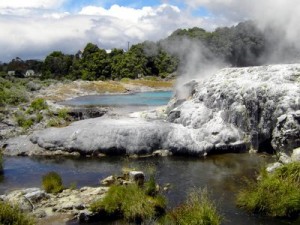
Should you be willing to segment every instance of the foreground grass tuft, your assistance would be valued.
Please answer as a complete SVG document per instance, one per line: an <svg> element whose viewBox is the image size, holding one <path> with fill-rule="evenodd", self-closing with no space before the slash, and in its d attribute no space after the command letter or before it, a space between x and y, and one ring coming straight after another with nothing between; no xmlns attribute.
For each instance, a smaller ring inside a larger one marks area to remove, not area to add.
<svg viewBox="0 0 300 225"><path fill-rule="evenodd" d="M7 225L34 225L35 223L34 219L25 214L21 212L19 208L15 207L12 206L7 203L0 201L0 224Z"/></svg>
<svg viewBox="0 0 300 225"><path fill-rule="evenodd" d="M110 216L117 215L121 215L125 219L129 221L144 221L155 217L157 213L163 211L165 207L165 200L163 197L159 196L152 197L146 194L145 190L141 187L135 184L131 184L126 186L121 186L115 185L110 188L107 194L104 198L93 203L90 208L92 212L104 212Z"/></svg>
<svg viewBox="0 0 300 225"><path fill-rule="evenodd" d="M221 222L221 217L218 213L215 205L209 198L207 189L201 189L199 190L195 190L190 193L187 201L178 207L169 212L163 222L163 224L173 225L219 225Z"/></svg>
<svg viewBox="0 0 300 225"><path fill-rule="evenodd" d="M47 193L58 193L62 191L63 189L62 179L58 173L54 172L50 172L43 176L42 181L42 185L44 189Z"/></svg>
<svg viewBox="0 0 300 225"><path fill-rule="evenodd" d="M298 162L285 165L277 169L273 174L269 174L263 170L260 175L261 179L257 181L247 181L247 187L238 194L237 199L237 205L249 211L254 212L260 213L275 217L299 217L300 207L300 163Z"/></svg>

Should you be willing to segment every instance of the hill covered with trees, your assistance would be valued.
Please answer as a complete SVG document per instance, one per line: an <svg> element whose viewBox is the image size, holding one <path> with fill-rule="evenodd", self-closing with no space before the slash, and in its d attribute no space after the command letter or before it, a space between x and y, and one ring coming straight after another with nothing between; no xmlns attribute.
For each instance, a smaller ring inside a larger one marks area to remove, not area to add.
<svg viewBox="0 0 300 225"><path fill-rule="evenodd" d="M216 59L231 66L239 67L260 65L266 62L267 56L271 54L272 45L276 45L276 40L269 40L270 32L262 31L257 28L254 22L249 21L239 23L235 26L218 28L214 32L209 32L201 28L196 27L189 29L179 29L175 31L167 38L156 42L147 41L131 46L128 51L121 49L113 49L109 52L92 43L88 43L83 50L73 55L69 55L59 51L55 51L46 56L45 61L29 60L24 61L18 57L10 62L6 63L0 65L0 74L7 74L8 71L15 71L15 75L20 77L24 74L26 70L33 70L44 78L49 78L60 79L65 78L73 80L77 79L90 80L123 79L121 78L137 78L143 76L158 76L163 78L170 74L177 72L181 73L180 68L186 63L187 57L194 51L201 51L201 57L208 61L212 61ZM287 48L292 49L292 46L284 46ZM190 46L199 46L196 49Z"/></svg>

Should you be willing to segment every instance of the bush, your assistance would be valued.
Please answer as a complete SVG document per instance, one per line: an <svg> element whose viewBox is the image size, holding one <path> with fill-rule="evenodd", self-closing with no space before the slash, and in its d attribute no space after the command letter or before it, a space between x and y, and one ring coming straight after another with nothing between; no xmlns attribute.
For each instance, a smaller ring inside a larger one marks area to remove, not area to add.
<svg viewBox="0 0 300 225"><path fill-rule="evenodd" d="M277 217L292 217L299 216L300 208L300 162L290 163L279 168L273 173L269 175L264 169L260 174L260 180L247 180L247 187L239 192L237 199L237 205L249 211L253 212L262 213L270 216Z"/></svg>
<svg viewBox="0 0 300 225"><path fill-rule="evenodd" d="M58 173L54 172L50 172L43 176L42 181L42 185L46 192L49 193L58 193L62 191L63 190L62 179Z"/></svg>
<svg viewBox="0 0 300 225"><path fill-rule="evenodd" d="M27 215L23 213L22 213L20 209L16 207L12 207L12 206L4 202L0 201L0 224L7 225L34 225L35 223L36 222L32 218Z"/></svg>
<svg viewBox="0 0 300 225"><path fill-rule="evenodd" d="M208 195L207 188L202 190L195 190L190 193L188 198L186 202L181 205L170 212L168 214L165 219L164 224L188 225L219 225L221 222L221 217L218 213L214 203L210 200Z"/></svg>
<svg viewBox="0 0 300 225"><path fill-rule="evenodd" d="M135 184L132 184L127 186L111 186L107 194L104 198L93 203L90 208L92 212L104 212L109 215L122 215L126 220L133 221L142 221L153 218L159 212L165 208L165 199L161 196L152 197L147 195L144 190L144 189Z"/></svg>
<svg viewBox="0 0 300 225"><path fill-rule="evenodd" d="M34 123L34 120L31 118L27 119L23 114L18 114L20 115L16 115L16 120L19 126L26 130L31 127Z"/></svg>
<svg viewBox="0 0 300 225"><path fill-rule="evenodd" d="M58 111L58 117L64 120L67 120L69 117L68 113L68 109L64 108L60 109Z"/></svg>
<svg viewBox="0 0 300 225"><path fill-rule="evenodd" d="M46 102L43 98L38 98L34 100L33 100L30 105L31 106L29 106L31 110L32 108L32 111L39 111L48 109L48 106Z"/></svg>

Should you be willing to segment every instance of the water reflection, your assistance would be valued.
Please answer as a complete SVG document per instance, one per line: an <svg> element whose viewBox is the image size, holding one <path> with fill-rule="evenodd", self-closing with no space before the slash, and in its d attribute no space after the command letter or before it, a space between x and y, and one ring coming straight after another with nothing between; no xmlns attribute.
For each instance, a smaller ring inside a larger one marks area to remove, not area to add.
<svg viewBox="0 0 300 225"><path fill-rule="evenodd" d="M100 180L112 174L119 174L123 167L139 169L145 171L155 171L155 175L158 182L162 184L170 183L172 187L166 194L168 201L168 208L171 208L181 203L186 197L187 192L192 188L207 187L211 193L213 198L217 203L220 211L227 219L222 223L226 225L233 224L241 224L254 225L258 224L277 225L287 222L268 218L250 215L237 208L234 203L234 196L243 184L243 177L253 176L257 170L261 169L261 165L273 159L269 157L261 157L261 155L239 154L212 155L206 159L183 157L151 158L129 159L125 157L109 157L100 159L84 158L79 159L61 158L47 158L9 157L5 158L5 178L0 184L0 194L12 189L24 187L33 187L40 186L42 175L50 171L55 171L61 174L64 181L64 185L67 186L75 182L79 188L86 185L93 186L97 186Z"/></svg>

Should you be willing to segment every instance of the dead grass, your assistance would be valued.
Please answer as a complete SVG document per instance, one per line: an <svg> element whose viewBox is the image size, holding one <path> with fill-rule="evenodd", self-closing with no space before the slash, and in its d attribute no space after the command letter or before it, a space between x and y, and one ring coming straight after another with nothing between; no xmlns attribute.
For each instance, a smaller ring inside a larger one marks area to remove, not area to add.
<svg viewBox="0 0 300 225"><path fill-rule="evenodd" d="M126 79L126 80L121 81L121 83L124 83L132 85L140 86L144 86L154 88L172 88L174 85L174 81L170 81L154 80L147 80L143 79L135 80L130 80Z"/></svg>

